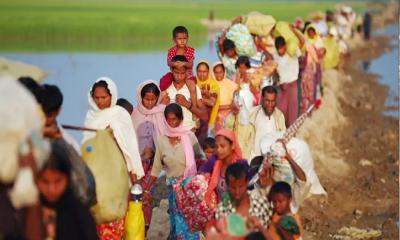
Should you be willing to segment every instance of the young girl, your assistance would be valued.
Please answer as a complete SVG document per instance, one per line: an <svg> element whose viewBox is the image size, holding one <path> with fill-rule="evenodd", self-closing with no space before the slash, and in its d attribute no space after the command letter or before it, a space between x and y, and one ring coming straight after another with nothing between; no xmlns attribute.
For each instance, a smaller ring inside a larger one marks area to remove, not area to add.
<svg viewBox="0 0 400 240"><path fill-rule="evenodd" d="M209 118L208 122L201 121L201 125L199 129L197 129L196 135L200 143L202 143L206 137L211 136L212 138L215 134L214 130L215 126L215 123L220 103L220 89L218 83L211 77L210 70L210 65L205 61L200 61L196 68L196 75L197 85L201 90L201 95L202 101L207 108L209 112Z"/></svg>
<svg viewBox="0 0 400 240"><path fill-rule="evenodd" d="M235 82L226 78L225 69L224 65L220 62L215 62L212 68L212 72L213 78L216 80L220 90L220 106L219 106L215 124L215 132L217 132L224 127L224 119L232 112L231 106L233 101L233 97L236 90L237 90L238 86Z"/></svg>
<svg viewBox="0 0 400 240"><path fill-rule="evenodd" d="M42 208L42 216L44 227L45 235L44 239L98 239L95 222L88 208L81 203L71 189L70 185L71 181L71 166L70 159L67 158L68 155L64 146L59 140L54 140L51 146L52 150L49 158L40 171L38 177L38 186L40 193Z"/></svg>
<svg viewBox="0 0 400 240"><path fill-rule="evenodd" d="M145 174L145 177L141 180L142 187L146 188L149 183L155 150L155 145L159 137L164 134L165 130L164 111L165 105L161 103L160 94L160 90L156 83L151 80L147 80L139 85L136 90L138 103L131 116L137 135L141 159ZM143 212L144 214L146 227L150 226L152 210L150 201L143 204Z"/></svg>
<svg viewBox="0 0 400 240"><path fill-rule="evenodd" d="M292 200L292 192L291 188L289 184L285 182L276 182L271 188L269 195L270 202L272 201L274 209L274 214L272 218L272 222L270 227L271 231L271 235L273 235L275 239L302 239L303 230L299 214L291 214L290 204Z"/></svg>
<svg viewBox="0 0 400 240"><path fill-rule="evenodd" d="M233 109L234 117L229 117L225 122L225 127L230 128L234 130L236 134L244 157L246 158L250 158L252 148L251 144L248 144L249 139L252 139L254 132L250 123L250 112L253 107L255 103L255 99L250 89L249 77L247 72L250 67L250 63L248 57L244 56L240 56L236 63L236 67L238 70L236 76L236 81L239 86L236 93L233 104Z"/></svg>
<svg viewBox="0 0 400 240"><path fill-rule="evenodd" d="M212 191L216 190L219 200L221 200L223 193L227 191L227 187L225 181L225 172L228 166L233 163L240 161L241 162L248 162L242 159L242 155L241 150L235 135L233 131L226 129L221 129L216 135L216 150L217 154L208 159L208 160L204 165L200 167L199 172L204 173L211 173L211 179L206 195L206 199L208 198L207 196L211 195Z"/></svg>
<svg viewBox="0 0 400 240"><path fill-rule="evenodd" d="M237 61L235 66L236 66L237 71L235 79L236 83L240 86L239 96L243 99L244 106L249 113L250 109L255 105L256 100L252 91L251 91L249 78L248 71L251 68L249 58L245 56L240 56Z"/></svg>
<svg viewBox="0 0 400 240"><path fill-rule="evenodd" d="M227 30L225 30L222 34L218 41L218 50L217 48L219 58L225 67L226 69L226 77L231 80L233 80L235 76L236 72L235 64L239 56L238 56L235 44L232 40L225 38L225 35Z"/></svg>
<svg viewBox="0 0 400 240"><path fill-rule="evenodd" d="M304 33L306 42L306 52L304 57L300 58L301 80L301 94L302 98L300 106L301 106L301 113L304 113L308 108L308 107L314 103L317 97L318 88L321 84L322 68L321 63L326 51L322 40L318 34L317 29L314 24L309 24L305 29Z"/></svg>

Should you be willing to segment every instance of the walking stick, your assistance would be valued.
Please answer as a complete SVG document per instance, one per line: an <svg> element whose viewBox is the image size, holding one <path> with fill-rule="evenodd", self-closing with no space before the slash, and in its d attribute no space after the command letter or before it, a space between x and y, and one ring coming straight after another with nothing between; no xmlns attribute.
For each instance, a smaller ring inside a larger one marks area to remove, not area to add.
<svg viewBox="0 0 400 240"><path fill-rule="evenodd" d="M320 104L321 104L321 100L317 100L314 104L309 107L306 112L299 116L292 125L288 128L284 134L282 139L284 144L288 143L292 137L293 138L296 135L299 129L306 119L311 113L314 109L319 108ZM266 155L262 163L259 168L257 173L253 176L249 182L248 186L252 186L253 185L258 181L260 172L263 170L265 164L267 164L274 156L271 150Z"/></svg>
<svg viewBox="0 0 400 240"><path fill-rule="evenodd" d="M98 130L94 129L88 128L76 126L70 125L60 125L65 129L73 130L82 131L90 131L95 132Z"/></svg>

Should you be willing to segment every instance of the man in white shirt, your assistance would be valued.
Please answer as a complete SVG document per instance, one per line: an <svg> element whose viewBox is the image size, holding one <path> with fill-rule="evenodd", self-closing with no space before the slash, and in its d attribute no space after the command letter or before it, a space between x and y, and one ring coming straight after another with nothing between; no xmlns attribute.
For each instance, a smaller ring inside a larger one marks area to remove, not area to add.
<svg viewBox="0 0 400 240"><path fill-rule="evenodd" d="M192 81L187 81L186 76L186 67L173 67L172 71L173 77L173 82L166 90L171 103L176 103L183 107L183 116L184 118L182 123L184 127L188 127L194 131L196 128L196 123L193 118L193 114L199 118L206 121L208 120L208 116L207 111L204 111L204 106L201 100L201 91L199 87Z"/></svg>
<svg viewBox="0 0 400 240"><path fill-rule="evenodd" d="M289 127L296 119L298 115L298 88L297 81L299 77L299 63L298 58L302 55L300 50L304 44L304 39L297 31L293 31L293 32L299 40L299 45L294 56L291 57L287 52L285 39L282 37L277 37L275 40L275 47L278 53L274 55L274 61L276 61L278 65L277 70L279 77L279 86L280 90L277 101L277 105L279 109L284 113L285 119L286 127Z"/></svg>
<svg viewBox="0 0 400 240"><path fill-rule="evenodd" d="M272 86L267 86L262 89L262 97L260 103L260 105L252 109L250 116L250 122L254 127L255 133L252 153L251 156L253 157L261 155L260 143L263 136L269 133L279 131L286 131L285 120L283 113L280 110L276 108L277 94L278 96L277 90Z"/></svg>

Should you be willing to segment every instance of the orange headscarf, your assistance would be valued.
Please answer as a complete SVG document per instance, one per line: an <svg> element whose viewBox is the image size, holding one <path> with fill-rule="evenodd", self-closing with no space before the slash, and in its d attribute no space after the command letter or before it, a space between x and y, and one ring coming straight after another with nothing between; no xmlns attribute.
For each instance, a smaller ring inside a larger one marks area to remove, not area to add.
<svg viewBox="0 0 400 240"><path fill-rule="evenodd" d="M234 132L228 129L222 129L217 132L215 137L219 136L223 136L231 141L234 147L233 150L230 161L230 165L242 159L242 153L238 141ZM206 194L205 195L205 200L208 206L212 205L211 204L211 194L215 189L217 187L220 176L220 173L223 165L223 161L220 159L218 159L215 164L212 173L211 177Z"/></svg>

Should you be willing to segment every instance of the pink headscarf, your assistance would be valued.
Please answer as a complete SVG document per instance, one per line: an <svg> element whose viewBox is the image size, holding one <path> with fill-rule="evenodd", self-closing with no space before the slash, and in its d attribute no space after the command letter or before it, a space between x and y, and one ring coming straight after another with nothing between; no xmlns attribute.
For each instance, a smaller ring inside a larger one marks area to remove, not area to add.
<svg viewBox="0 0 400 240"><path fill-rule="evenodd" d="M222 129L217 132L215 136L223 136L231 141L233 146L234 146L233 151L231 155L230 164L232 164L242 159L242 154L239 143L236 136L234 132L228 129ZM220 176L220 173L223 165L223 161L220 159L218 159L215 164L213 169L207 191L205 194L205 200L209 207L211 204L211 194L215 189L217 187Z"/></svg>
<svg viewBox="0 0 400 240"><path fill-rule="evenodd" d="M181 137L181 141L183 145L184 149L185 157L185 167L184 178L191 176L194 176L197 172L195 159L193 147L191 142L190 135L188 134L192 133L190 129L191 128L183 127L181 122L181 125L175 128L172 128L165 120L165 135L169 137Z"/></svg>
<svg viewBox="0 0 400 240"><path fill-rule="evenodd" d="M160 135L164 135L166 123L165 122L164 113L165 105L160 104L161 96L159 96L157 104L151 109L145 108L142 102L141 92L144 87L149 84L153 83L157 86L155 82L151 80L147 80L142 83L136 88L137 100L137 106L132 113L131 118L136 131L141 123L146 120L150 120L154 125L155 131L153 135L153 139L156 144L157 139Z"/></svg>

